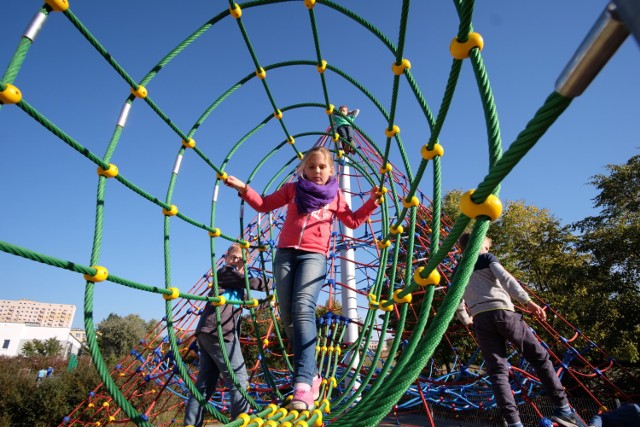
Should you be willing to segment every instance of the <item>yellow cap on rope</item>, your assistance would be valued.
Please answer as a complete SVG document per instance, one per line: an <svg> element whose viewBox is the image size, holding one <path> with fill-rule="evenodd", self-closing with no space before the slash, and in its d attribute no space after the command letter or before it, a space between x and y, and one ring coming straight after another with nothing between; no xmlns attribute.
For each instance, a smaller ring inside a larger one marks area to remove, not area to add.
<svg viewBox="0 0 640 427"><path fill-rule="evenodd" d="M85 274L83 275L85 279L86 280L92 282L100 282L105 281L108 277L108 271L105 267L99 266L93 266L89 267L95 270L95 274L93 275Z"/></svg>
<svg viewBox="0 0 640 427"><path fill-rule="evenodd" d="M21 91L15 86L11 84L5 84L6 88L0 92L0 103L5 104L16 104L20 102L22 97Z"/></svg>
<svg viewBox="0 0 640 427"><path fill-rule="evenodd" d="M186 148L194 148L196 144L195 140L193 138L189 138L187 141L183 140L182 141L182 145Z"/></svg>
<svg viewBox="0 0 640 427"><path fill-rule="evenodd" d="M391 172L393 169L392 165L390 163L386 163L385 165L380 167L379 172L382 174L389 172Z"/></svg>
<svg viewBox="0 0 640 427"><path fill-rule="evenodd" d="M171 300L175 299L179 297L179 289L176 287L171 287L167 289L171 291L171 294L162 294L164 300Z"/></svg>
<svg viewBox="0 0 640 427"><path fill-rule="evenodd" d="M178 213L178 209L177 206L173 205L170 205L170 209L166 210L168 209L163 208L162 211L165 216L174 216Z"/></svg>
<svg viewBox="0 0 640 427"><path fill-rule="evenodd" d="M460 200L460 211L468 217L472 219L476 219L481 216L487 216L493 221L497 220L500 216L502 212L502 204L499 198L492 194L487 197L484 202L479 204L474 202L471 198L475 191L475 189L471 189L463 194Z"/></svg>
<svg viewBox="0 0 640 427"><path fill-rule="evenodd" d="M408 208L420 206L420 202L417 196L413 196L410 200L402 199L402 203L405 208Z"/></svg>
<svg viewBox="0 0 640 427"><path fill-rule="evenodd" d="M133 95L137 98L141 98L143 99L147 97L148 93L147 89L143 86L139 85L137 89L131 88L130 90Z"/></svg>
<svg viewBox="0 0 640 427"><path fill-rule="evenodd" d="M214 228L213 230L208 232L209 236L213 238L219 237L221 234L221 230L218 228Z"/></svg>
<svg viewBox="0 0 640 427"><path fill-rule="evenodd" d="M67 0L45 0L45 2L53 11L58 12L62 12L66 11L69 7L69 4Z"/></svg>
<svg viewBox="0 0 640 427"><path fill-rule="evenodd" d="M325 72L327 67L327 62L326 60L322 60L320 64L320 65L317 66L317 71L321 74Z"/></svg>
<svg viewBox="0 0 640 427"><path fill-rule="evenodd" d="M423 265L415 270L413 278L416 283L420 286L423 287L430 285L436 285L440 282L441 276L439 272L435 269L425 278L421 277L421 273L425 268Z"/></svg>
<svg viewBox="0 0 640 427"><path fill-rule="evenodd" d="M117 166L113 164L109 164L107 169L103 169L102 167L98 167L97 170L98 175L105 176L103 177L109 178L113 178L117 176L119 172L119 170Z"/></svg>
<svg viewBox="0 0 640 427"><path fill-rule="evenodd" d="M450 52L452 56L456 59L461 60L469 57L469 54L472 49L477 48L481 51L483 50L484 42L483 38L480 34L475 32L470 32L467 41L463 43L458 41L457 36L453 39L450 45Z"/></svg>
<svg viewBox="0 0 640 427"><path fill-rule="evenodd" d="M235 18L235 19L239 19L242 15L242 10L240 6L236 3L234 3L229 9L231 16Z"/></svg>
<svg viewBox="0 0 640 427"><path fill-rule="evenodd" d="M403 74L405 70L405 69L409 69L411 68L411 64L409 60L403 58L400 65L398 65L394 62L392 65L392 68L393 74L398 76Z"/></svg>
<svg viewBox="0 0 640 427"><path fill-rule="evenodd" d="M400 130L399 126L395 125L393 125L391 129L385 129L385 135L390 138L396 135L396 134L400 132Z"/></svg>
<svg viewBox="0 0 640 427"><path fill-rule="evenodd" d="M436 156L442 157L444 153L444 148L439 144L435 144L432 150L429 150L427 145L424 145L421 149L421 154L424 160L431 160Z"/></svg>
<svg viewBox="0 0 640 427"><path fill-rule="evenodd" d="M335 108L333 104L329 104L329 108L325 110L326 114L329 115L333 114L334 108Z"/></svg>
<svg viewBox="0 0 640 427"><path fill-rule="evenodd" d="M403 289L398 289L394 291L393 296L393 300L397 303L410 303L412 300L412 295L409 291L406 295L402 297L399 295L401 291L405 290Z"/></svg>

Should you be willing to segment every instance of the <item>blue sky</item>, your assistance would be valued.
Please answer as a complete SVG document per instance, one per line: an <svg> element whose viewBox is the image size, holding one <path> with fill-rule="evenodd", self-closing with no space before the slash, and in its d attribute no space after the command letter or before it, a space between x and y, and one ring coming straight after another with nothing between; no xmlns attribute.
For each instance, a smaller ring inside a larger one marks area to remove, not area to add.
<svg viewBox="0 0 640 427"><path fill-rule="evenodd" d="M592 199L597 193L587 182L608 164L622 163L638 152L637 124L640 99L637 71L640 67L640 52L635 39L628 39L582 96L578 97L534 148L503 182L501 199L522 201L548 210L566 224L593 214ZM94 164L55 137L14 105L0 108L0 193L5 203L0 212L0 239L54 257L88 265L92 245L97 181ZM525 2L497 1L477 3L472 23L485 40L483 57L497 106L504 147L508 147L553 90L556 79L606 5L606 1L551 1ZM103 157L129 90L126 84L63 15L52 13L37 37L15 81L26 101L96 155ZM72 11L134 80L141 80L168 52L228 4L218 0L192 0L179 5L147 0L99 2L70 0ZM227 17L180 54L148 84L149 95L182 131L187 132L202 113L219 96L255 68L234 19ZM107 187L104 241L100 260L113 274L146 284L164 286L162 216L155 206L115 182ZM443 159L443 190L475 188L488 171L487 137L479 95L471 67L466 62L441 139L445 152ZM143 103L136 100L112 161L128 179L159 199L164 199L181 139ZM367 31L330 9L317 5L316 14L323 58L363 84L389 110L392 90L391 54ZM452 2L412 2L404 55L412 62L412 73L433 113L437 113L451 65L448 45L457 32L458 20ZM244 10L243 20L261 64L316 59L307 11L299 0ZM253 79L224 101L194 135L199 147L217 166L221 164L231 146L273 111L260 81ZM82 327L83 281L79 275L0 253L0 298L75 304L79 309L73 326ZM209 237L187 224L172 220L172 283L187 291L208 268ZM182 212L200 222L209 223L214 178L212 171L193 155L185 156L173 197ZM269 72L267 81L278 106L324 102L320 80L314 67L295 66ZM139 313L146 318L162 318L162 299L105 282L96 289L95 317L98 322L110 313ZM362 110L356 122L381 145L386 123L367 98L333 73L326 74L330 101ZM29 0L3 0L3 15L7 17L0 28L0 68L4 72L26 27L42 3ZM430 135L425 121L403 81L396 118L414 173L420 161L419 151ZM272 120L239 149L226 170L245 180L267 151L285 139L280 125ZM401 2L342 1L397 43ZM328 123L323 109L305 108L285 114L285 123L291 134L323 131ZM239 203L234 193L222 188L216 225L229 235L238 234ZM255 186L264 185L285 159L277 156L261 171ZM304 137L295 141L303 152L315 142L316 137ZM425 177L419 188L430 196L431 178ZM391 159L399 165L396 152Z"/></svg>

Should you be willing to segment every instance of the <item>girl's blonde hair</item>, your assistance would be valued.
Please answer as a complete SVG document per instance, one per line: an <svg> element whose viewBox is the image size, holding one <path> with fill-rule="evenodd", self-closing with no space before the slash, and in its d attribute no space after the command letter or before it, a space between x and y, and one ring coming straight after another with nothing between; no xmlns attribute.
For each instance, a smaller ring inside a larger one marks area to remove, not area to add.
<svg viewBox="0 0 640 427"><path fill-rule="evenodd" d="M308 160L313 154L318 153L324 156L325 159L333 172L332 172L331 176L335 176L335 167L332 152L325 147L321 146L316 146L305 152L302 160L298 166L296 170L298 175L302 176L304 168Z"/></svg>

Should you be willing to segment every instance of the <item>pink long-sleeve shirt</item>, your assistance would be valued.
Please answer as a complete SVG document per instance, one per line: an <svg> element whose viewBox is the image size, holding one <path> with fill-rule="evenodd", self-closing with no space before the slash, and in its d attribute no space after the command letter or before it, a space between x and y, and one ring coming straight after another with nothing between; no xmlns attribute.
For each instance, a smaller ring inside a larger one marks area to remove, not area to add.
<svg viewBox="0 0 640 427"><path fill-rule="evenodd" d="M355 229L368 219L377 206L375 200L370 198L355 212L350 209L346 202L343 194L340 190L332 202L325 206L308 214L300 213L294 201L296 186L296 182L284 184L280 189L269 195L262 197L248 185L245 194L241 196L252 208L259 212L268 212L283 206L287 205L286 215L277 246L279 248L293 248L327 255L329 251L331 231L333 218L337 217L347 228Z"/></svg>

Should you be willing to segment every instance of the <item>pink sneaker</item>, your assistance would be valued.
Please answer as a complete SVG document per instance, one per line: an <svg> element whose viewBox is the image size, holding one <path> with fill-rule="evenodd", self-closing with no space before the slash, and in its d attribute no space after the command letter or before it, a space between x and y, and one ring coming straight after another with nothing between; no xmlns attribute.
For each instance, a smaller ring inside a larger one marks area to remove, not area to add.
<svg viewBox="0 0 640 427"><path fill-rule="evenodd" d="M293 398L291 402L291 409L299 411L307 410L311 410L314 405L314 401L312 391L298 390L294 390Z"/></svg>
<svg viewBox="0 0 640 427"><path fill-rule="evenodd" d="M311 387L312 395L315 402L320 396L320 387L322 383L322 378L320 375L316 375L313 379L312 384L312 389Z"/></svg>

